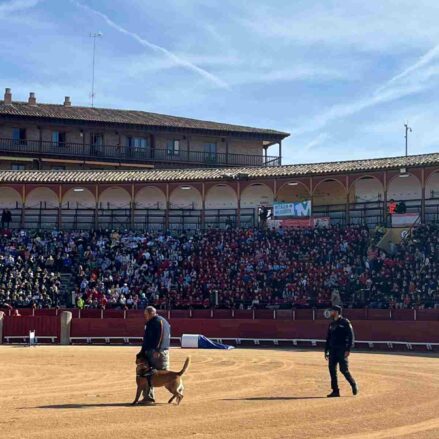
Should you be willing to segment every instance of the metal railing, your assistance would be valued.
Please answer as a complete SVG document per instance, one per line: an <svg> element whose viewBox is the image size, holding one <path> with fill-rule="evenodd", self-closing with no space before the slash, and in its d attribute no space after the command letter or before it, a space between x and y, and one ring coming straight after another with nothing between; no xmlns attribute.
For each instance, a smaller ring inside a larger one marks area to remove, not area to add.
<svg viewBox="0 0 439 439"><path fill-rule="evenodd" d="M0 138L0 152L32 156L39 158L46 156L52 158L74 158L82 160L93 160L113 162L152 163L156 162L177 164L192 164L206 166L274 166L280 165L280 158L276 156L264 156L263 154L255 155L228 153L216 153L200 151L190 151L184 150L176 151L148 147L144 148L116 145L106 145L53 142L34 140L14 139Z"/></svg>
<svg viewBox="0 0 439 439"><path fill-rule="evenodd" d="M145 206L136 205L132 203L125 206L120 206L108 204L93 208L65 203L61 206L45 203L23 207L18 201L15 208L11 209L12 215L11 227L32 229L39 228L47 229L56 228L67 229L120 228L130 228L138 230L194 230L211 228L240 227L246 228L257 225L257 209L251 208L231 209L208 209L202 210L189 207L175 207L167 210L160 209L159 205ZM313 217L329 217L331 224L348 225L366 225L371 228L381 225L389 224L389 217L383 202L378 201L322 206L313 206ZM439 198L425 200L424 214L419 221L423 223L439 223ZM405 202L408 212L421 213L421 200L411 200Z"/></svg>

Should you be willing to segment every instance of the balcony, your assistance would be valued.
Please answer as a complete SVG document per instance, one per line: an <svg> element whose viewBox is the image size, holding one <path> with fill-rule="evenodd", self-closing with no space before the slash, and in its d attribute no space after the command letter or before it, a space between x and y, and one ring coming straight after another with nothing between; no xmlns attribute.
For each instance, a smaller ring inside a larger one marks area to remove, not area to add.
<svg viewBox="0 0 439 439"><path fill-rule="evenodd" d="M147 148L136 148L125 146L96 145L73 143L58 143L42 141L6 139L2 138L0 142L0 154L16 154L22 156L40 158L63 159L105 162L117 164L121 163L144 164L153 164L159 167L183 167L187 166L202 167L265 166L276 166L280 164L279 156L270 156L258 155L215 153L199 151L186 151L182 150L177 153L165 149Z"/></svg>

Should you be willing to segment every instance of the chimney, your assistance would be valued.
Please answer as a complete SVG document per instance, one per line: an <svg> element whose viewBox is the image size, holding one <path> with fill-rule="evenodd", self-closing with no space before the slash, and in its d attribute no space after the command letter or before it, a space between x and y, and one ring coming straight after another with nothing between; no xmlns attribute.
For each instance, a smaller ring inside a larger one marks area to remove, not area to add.
<svg viewBox="0 0 439 439"><path fill-rule="evenodd" d="M70 107L71 105L71 101L69 96L65 96L64 104L62 104L66 107Z"/></svg>
<svg viewBox="0 0 439 439"><path fill-rule="evenodd" d="M36 105L36 99L35 94L34 92L31 92L29 93L28 104L34 106Z"/></svg>
<svg viewBox="0 0 439 439"><path fill-rule="evenodd" d="M10 87L5 89L4 100L4 104L7 105L11 105L12 103L12 95Z"/></svg>

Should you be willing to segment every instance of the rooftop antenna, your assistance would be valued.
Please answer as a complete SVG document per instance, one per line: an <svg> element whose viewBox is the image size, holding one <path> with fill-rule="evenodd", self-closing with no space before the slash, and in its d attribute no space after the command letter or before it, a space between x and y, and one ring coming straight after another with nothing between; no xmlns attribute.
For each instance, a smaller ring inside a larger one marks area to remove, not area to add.
<svg viewBox="0 0 439 439"><path fill-rule="evenodd" d="M408 126L408 123L406 123L405 125L404 123L405 131L405 155L407 158L408 154L408 132L412 132L412 128Z"/></svg>
<svg viewBox="0 0 439 439"><path fill-rule="evenodd" d="M92 83L91 96L90 94L91 100L91 107L94 107L94 100L95 94L94 90L95 78L95 62L96 42L96 38L100 38L104 35L100 32L96 32L94 33L90 33L88 37L93 38L93 48L92 69Z"/></svg>

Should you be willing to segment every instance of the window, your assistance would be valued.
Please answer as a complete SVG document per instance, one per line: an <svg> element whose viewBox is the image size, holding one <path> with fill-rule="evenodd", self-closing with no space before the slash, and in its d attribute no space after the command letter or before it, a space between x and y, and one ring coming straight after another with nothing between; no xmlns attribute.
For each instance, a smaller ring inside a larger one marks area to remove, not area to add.
<svg viewBox="0 0 439 439"><path fill-rule="evenodd" d="M128 142L128 146L134 149L146 149L149 145L148 139L141 137L128 137L127 140Z"/></svg>
<svg viewBox="0 0 439 439"><path fill-rule="evenodd" d="M168 155L179 155L180 151L180 140L174 139L172 140L168 140L167 145L167 151Z"/></svg>
<svg viewBox="0 0 439 439"><path fill-rule="evenodd" d="M92 133L91 136L91 144L94 146L102 146L104 142L104 139L103 134Z"/></svg>
<svg viewBox="0 0 439 439"><path fill-rule="evenodd" d="M216 143L205 143L204 146L204 151L206 154L206 158L210 159L211 160L215 160L216 158L217 147Z"/></svg>
<svg viewBox="0 0 439 439"><path fill-rule="evenodd" d="M22 128L13 128L12 133L12 137L15 142L21 144L26 144L26 130Z"/></svg>
<svg viewBox="0 0 439 439"><path fill-rule="evenodd" d="M100 150L104 143L104 138L103 134L97 133L92 133L90 136L90 144L91 142L90 153L91 155L95 155L100 152Z"/></svg>
<svg viewBox="0 0 439 439"><path fill-rule="evenodd" d="M66 134L65 132L53 131L52 134L52 143L56 145L57 146L65 146L66 138Z"/></svg>
<svg viewBox="0 0 439 439"><path fill-rule="evenodd" d="M11 170L25 170L26 168L24 164L22 164L12 163L11 166Z"/></svg>

